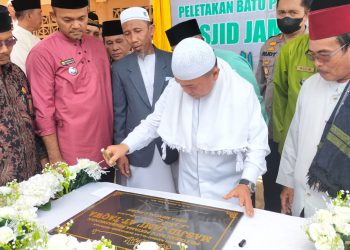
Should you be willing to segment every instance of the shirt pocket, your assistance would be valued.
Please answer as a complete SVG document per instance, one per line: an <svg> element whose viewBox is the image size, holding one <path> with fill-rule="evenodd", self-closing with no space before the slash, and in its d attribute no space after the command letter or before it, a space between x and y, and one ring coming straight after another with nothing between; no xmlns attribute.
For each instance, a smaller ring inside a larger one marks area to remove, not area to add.
<svg viewBox="0 0 350 250"><path fill-rule="evenodd" d="M266 56L262 58L262 72L266 80L267 84L271 84L272 80L273 82L274 68L275 62L275 58Z"/></svg>

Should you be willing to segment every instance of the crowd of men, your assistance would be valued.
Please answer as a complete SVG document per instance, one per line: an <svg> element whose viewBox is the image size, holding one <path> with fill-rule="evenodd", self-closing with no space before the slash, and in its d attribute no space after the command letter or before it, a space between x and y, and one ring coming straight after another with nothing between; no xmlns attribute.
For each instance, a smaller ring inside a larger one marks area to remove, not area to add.
<svg viewBox="0 0 350 250"><path fill-rule="evenodd" d="M277 24L282 33L268 39L261 49L259 62L255 76L249 63L242 57L231 51L213 48L204 41L196 18L175 25L166 32L173 53L158 49L152 42L155 29L146 10L140 7L131 7L122 12L119 20L104 21L101 26L97 14L88 11L88 0L52 0L52 17L59 29L41 41L32 33L40 29L42 17L40 0L12 0L8 6L0 6L0 186L14 179L22 181L40 172L47 163L66 162L73 166L78 158L86 158L98 162L110 172L101 179L132 187L178 193L231 202L244 206L247 214L252 217L255 186L259 176L263 176L265 209L297 216L311 216L317 208L325 207L327 196L334 197L339 190L350 190L350 80L350 0L277 0L276 8Z"/></svg>

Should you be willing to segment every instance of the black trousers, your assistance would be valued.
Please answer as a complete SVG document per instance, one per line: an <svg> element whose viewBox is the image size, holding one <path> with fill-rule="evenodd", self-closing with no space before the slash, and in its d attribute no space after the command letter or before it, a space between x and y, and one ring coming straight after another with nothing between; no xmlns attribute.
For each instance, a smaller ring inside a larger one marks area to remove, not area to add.
<svg viewBox="0 0 350 250"><path fill-rule="evenodd" d="M276 179L278 174L279 166L281 157L278 151L278 144L271 139L269 139L269 144L271 152L266 158L267 168L267 172L262 176L263 180L264 192L265 210L281 213L281 205L280 194L282 190L282 185L276 183Z"/></svg>

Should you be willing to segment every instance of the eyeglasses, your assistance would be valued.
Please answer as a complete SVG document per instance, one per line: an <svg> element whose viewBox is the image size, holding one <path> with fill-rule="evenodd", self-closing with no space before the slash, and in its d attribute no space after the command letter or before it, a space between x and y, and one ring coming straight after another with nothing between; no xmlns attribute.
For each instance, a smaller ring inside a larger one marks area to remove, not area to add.
<svg viewBox="0 0 350 250"><path fill-rule="evenodd" d="M335 55L342 49L350 43L347 43L332 52L329 53L325 52L316 53L309 51L311 50L306 51L305 55L312 61L315 61L317 59L319 61L323 62L327 62L331 60L331 58Z"/></svg>
<svg viewBox="0 0 350 250"><path fill-rule="evenodd" d="M15 45L17 40L14 36L11 37L5 40L0 40L0 47L4 46L9 47L11 47Z"/></svg>

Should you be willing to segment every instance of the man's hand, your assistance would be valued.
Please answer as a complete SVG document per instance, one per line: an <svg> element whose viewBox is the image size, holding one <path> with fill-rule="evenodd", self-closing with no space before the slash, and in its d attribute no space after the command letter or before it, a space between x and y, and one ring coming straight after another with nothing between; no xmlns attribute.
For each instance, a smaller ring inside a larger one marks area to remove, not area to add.
<svg viewBox="0 0 350 250"><path fill-rule="evenodd" d="M104 158L106 162L109 166L113 166L116 165L117 160L120 158L125 156L129 149L127 145L125 144L120 144L118 145L114 145L108 146L106 150L102 149L101 150Z"/></svg>
<svg viewBox="0 0 350 250"><path fill-rule="evenodd" d="M53 165L59 162L65 162L65 161L61 155L52 155L50 156L49 157L49 161L51 165Z"/></svg>
<svg viewBox="0 0 350 250"><path fill-rule="evenodd" d="M48 156L49 162L53 165L58 162L65 162L65 161L62 156L60 150L58 143L57 135L55 134L50 134L52 135L43 136L42 138L46 148Z"/></svg>
<svg viewBox="0 0 350 250"><path fill-rule="evenodd" d="M226 199L235 198L239 198L239 202L240 206L241 207L245 206L246 214L251 217L254 215L254 212L251 198L251 194L249 189L247 185L241 184L238 185L238 186L231 191L226 195L223 197Z"/></svg>
<svg viewBox="0 0 350 250"><path fill-rule="evenodd" d="M291 214L291 210L293 202L294 194L294 188L284 187L280 195L281 201L281 212L284 214Z"/></svg>
<svg viewBox="0 0 350 250"><path fill-rule="evenodd" d="M117 165L121 172L124 176L129 177L131 176L131 171L129 166L129 162L127 156L122 156L124 157L120 157L117 162Z"/></svg>
<svg viewBox="0 0 350 250"><path fill-rule="evenodd" d="M43 169L46 165L47 164L49 164L50 163L48 158L47 157L40 160L41 167L42 165Z"/></svg>

